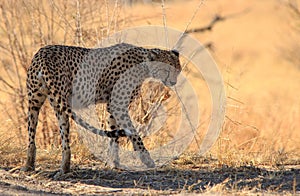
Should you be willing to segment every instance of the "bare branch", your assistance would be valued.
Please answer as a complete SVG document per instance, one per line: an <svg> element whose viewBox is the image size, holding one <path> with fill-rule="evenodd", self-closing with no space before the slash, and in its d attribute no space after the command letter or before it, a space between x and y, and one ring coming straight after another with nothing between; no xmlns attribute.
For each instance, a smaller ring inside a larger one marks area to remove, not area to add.
<svg viewBox="0 0 300 196"><path fill-rule="evenodd" d="M11 89L14 90L15 90L15 87L10 84L4 79L1 77L0 78L0 82L1 82Z"/></svg>
<svg viewBox="0 0 300 196"><path fill-rule="evenodd" d="M299 9L296 1L294 1L290 0L286 3L289 8L299 17L300 17L300 10Z"/></svg>
<svg viewBox="0 0 300 196"><path fill-rule="evenodd" d="M209 24L203 27L192 29L187 30L186 33L197 33L195 32L199 33L199 32L201 33L207 31L211 31L215 25L219 22L223 21L229 18L235 17L239 15L243 14L249 11L251 9L246 9L241 12L232 14L226 16L222 16L218 14L216 14L214 18L211 20Z"/></svg>
<svg viewBox="0 0 300 196"><path fill-rule="evenodd" d="M190 33L199 32L211 31L213 27L214 27L217 22L224 21L225 19L226 18L219 15L216 15L209 24L203 27L198 28L194 29L187 30L186 33Z"/></svg>

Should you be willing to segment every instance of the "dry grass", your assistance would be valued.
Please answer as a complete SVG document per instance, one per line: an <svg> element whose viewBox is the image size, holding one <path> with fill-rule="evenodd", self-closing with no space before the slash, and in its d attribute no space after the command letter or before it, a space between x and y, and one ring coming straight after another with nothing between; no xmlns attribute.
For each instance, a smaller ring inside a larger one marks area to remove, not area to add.
<svg viewBox="0 0 300 196"><path fill-rule="evenodd" d="M300 38L299 33L299 24L300 18L281 2L276 0L264 1L242 1L234 0L229 3L219 0L205 2L192 23L190 28L196 28L207 24L215 14L228 15L241 12L245 9L249 10L217 24L211 32L192 34L202 43L213 42L213 49L212 54L218 64L223 76L226 86L227 101L226 118L221 135L215 145L205 156L216 160L216 166L226 165L236 167L243 165L261 165L281 168L291 164L300 165L300 81L299 58L296 52ZM159 3L152 6L140 4L124 9L124 5L109 1L98 2L82 1L27 1L23 0L17 3L10 1L0 1L0 16L0 81L1 108L0 121L0 161L1 167L10 167L22 164L25 158L27 137L26 132L26 106L25 83L26 69L29 65L33 54L42 46L48 44L63 44L93 47L99 44L102 37L106 36L126 27L138 25L163 24L161 7ZM59 164L60 158L60 147L57 127L53 112L45 106L40 117L38 136L38 163ZM194 1L176 1L172 3L166 1L164 6L167 18L167 25L178 29L184 30L198 2ZM88 163L93 160L87 149L78 142L77 133L72 134L73 163L78 164ZM202 80L194 77L199 92L208 92ZM226 189L221 183L209 190L213 193ZM204 119L208 118L209 105L203 108ZM197 144L192 144L188 152L196 152ZM199 132L206 130L207 122L203 122ZM184 155L182 159L189 162L190 156ZM201 102L206 103L206 97Z"/></svg>
<svg viewBox="0 0 300 196"><path fill-rule="evenodd" d="M300 94L300 75L297 56L288 51L296 51L294 47L300 38L298 30L299 18L287 7L280 1L271 1L263 2L257 1L249 3L237 1L233 1L229 4L221 1L204 2L190 28L198 28L209 23L216 13L232 17L216 25L212 32L193 34L201 43L213 42L213 49L212 54L220 67L226 86L227 101L226 118L222 133L217 143L210 152L213 156L217 156L221 164L237 165L248 163L273 165L284 164L299 164L300 140L300 103L298 98ZM184 30L198 2L190 1L183 4L180 1L166 7L167 22L169 26ZM147 24L163 24L162 17L154 17L161 14L161 7L145 8L142 4L132 9L132 13L136 13L140 17L148 16ZM201 91L207 92L201 80L193 78L199 86L195 86ZM137 21L133 24L139 25L144 24L143 21ZM200 97L202 103L207 103L205 98ZM142 14L137 13L140 9L144 10ZM181 12L183 6L185 11ZM204 131L205 127L199 131ZM204 115L203 119L207 119Z"/></svg>

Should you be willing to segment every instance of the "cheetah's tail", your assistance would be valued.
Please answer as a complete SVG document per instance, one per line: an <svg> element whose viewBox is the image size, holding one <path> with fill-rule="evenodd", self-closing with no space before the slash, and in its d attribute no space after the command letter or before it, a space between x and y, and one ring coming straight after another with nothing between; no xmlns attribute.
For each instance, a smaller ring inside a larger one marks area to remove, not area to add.
<svg viewBox="0 0 300 196"><path fill-rule="evenodd" d="M71 118L78 124L87 130L88 130L95 134L103 136L106 136L110 138L114 138L130 136L132 135L132 132L130 130L126 129L122 129L109 131L103 130L98 129L84 121L81 117L77 116L73 111L72 114Z"/></svg>

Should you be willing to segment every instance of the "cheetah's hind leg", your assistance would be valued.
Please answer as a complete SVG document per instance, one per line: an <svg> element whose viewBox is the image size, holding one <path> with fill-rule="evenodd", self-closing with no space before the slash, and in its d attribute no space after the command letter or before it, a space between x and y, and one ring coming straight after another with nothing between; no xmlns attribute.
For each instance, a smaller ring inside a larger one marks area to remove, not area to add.
<svg viewBox="0 0 300 196"><path fill-rule="evenodd" d="M38 122L38 117L40 109L44 102L46 98L46 96L38 91L41 89L35 90L28 89L28 100L28 137L29 141L27 153L27 158L25 166L20 170L23 171L33 171L35 168L36 152L35 137L36 133L36 129Z"/></svg>
<svg viewBox="0 0 300 196"><path fill-rule="evenodd" d="M120 166L119 149L119 145L118 138L110 138L108 153L108 159L109 157L108 164L109 165L114 168L118 168L122 167Z"/></svg>

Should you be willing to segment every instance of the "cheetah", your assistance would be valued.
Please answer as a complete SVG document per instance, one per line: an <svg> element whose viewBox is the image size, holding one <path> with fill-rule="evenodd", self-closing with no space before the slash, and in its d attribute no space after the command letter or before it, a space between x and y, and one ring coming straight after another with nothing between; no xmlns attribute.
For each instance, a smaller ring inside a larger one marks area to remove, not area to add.
<svg viewBox="0 0 300 196"><path fill-rule="evenodd" d="M128 106L140 92L141 83L147 78L155 78L161 81L166 86L174 86L177 82L177 78L181 71L181 67L179 59L179 52L175 50L164 50L156 48L149 49L132 45L131 44L121 43L109 47L99 48L87 48L71 46L57 45L52 45L43 47L35 54L27 71L27 79L26 83L28 98L28 131L29 141L26 164L22 169L24 171L30 171L35 169L36 148L35 141L36 130L39 112L41 107L47 98L54 110L59 123L60 134L62 143L62 159L59 173L64 174L70 172L70 163L71 153L69 143L69 129L70 125L69 120L71 118L78 124L84 128L96 134L111 138L110 146L115 148L113 155L113 162L117 168L119 163L118 156L118 139L121 137L128 137L132 144L134 151L138 151L141 161L149 168L155 167L155 162L151 159L150 154L145 147L142 140L133 126L128 113ZM110 130L103 130L95 128L86 122L74 112L74 108L79 107L86 107L94 103L105 103L109 114L107 120ZM169 65L172 69L168 69L160 63Z"/></svg>

